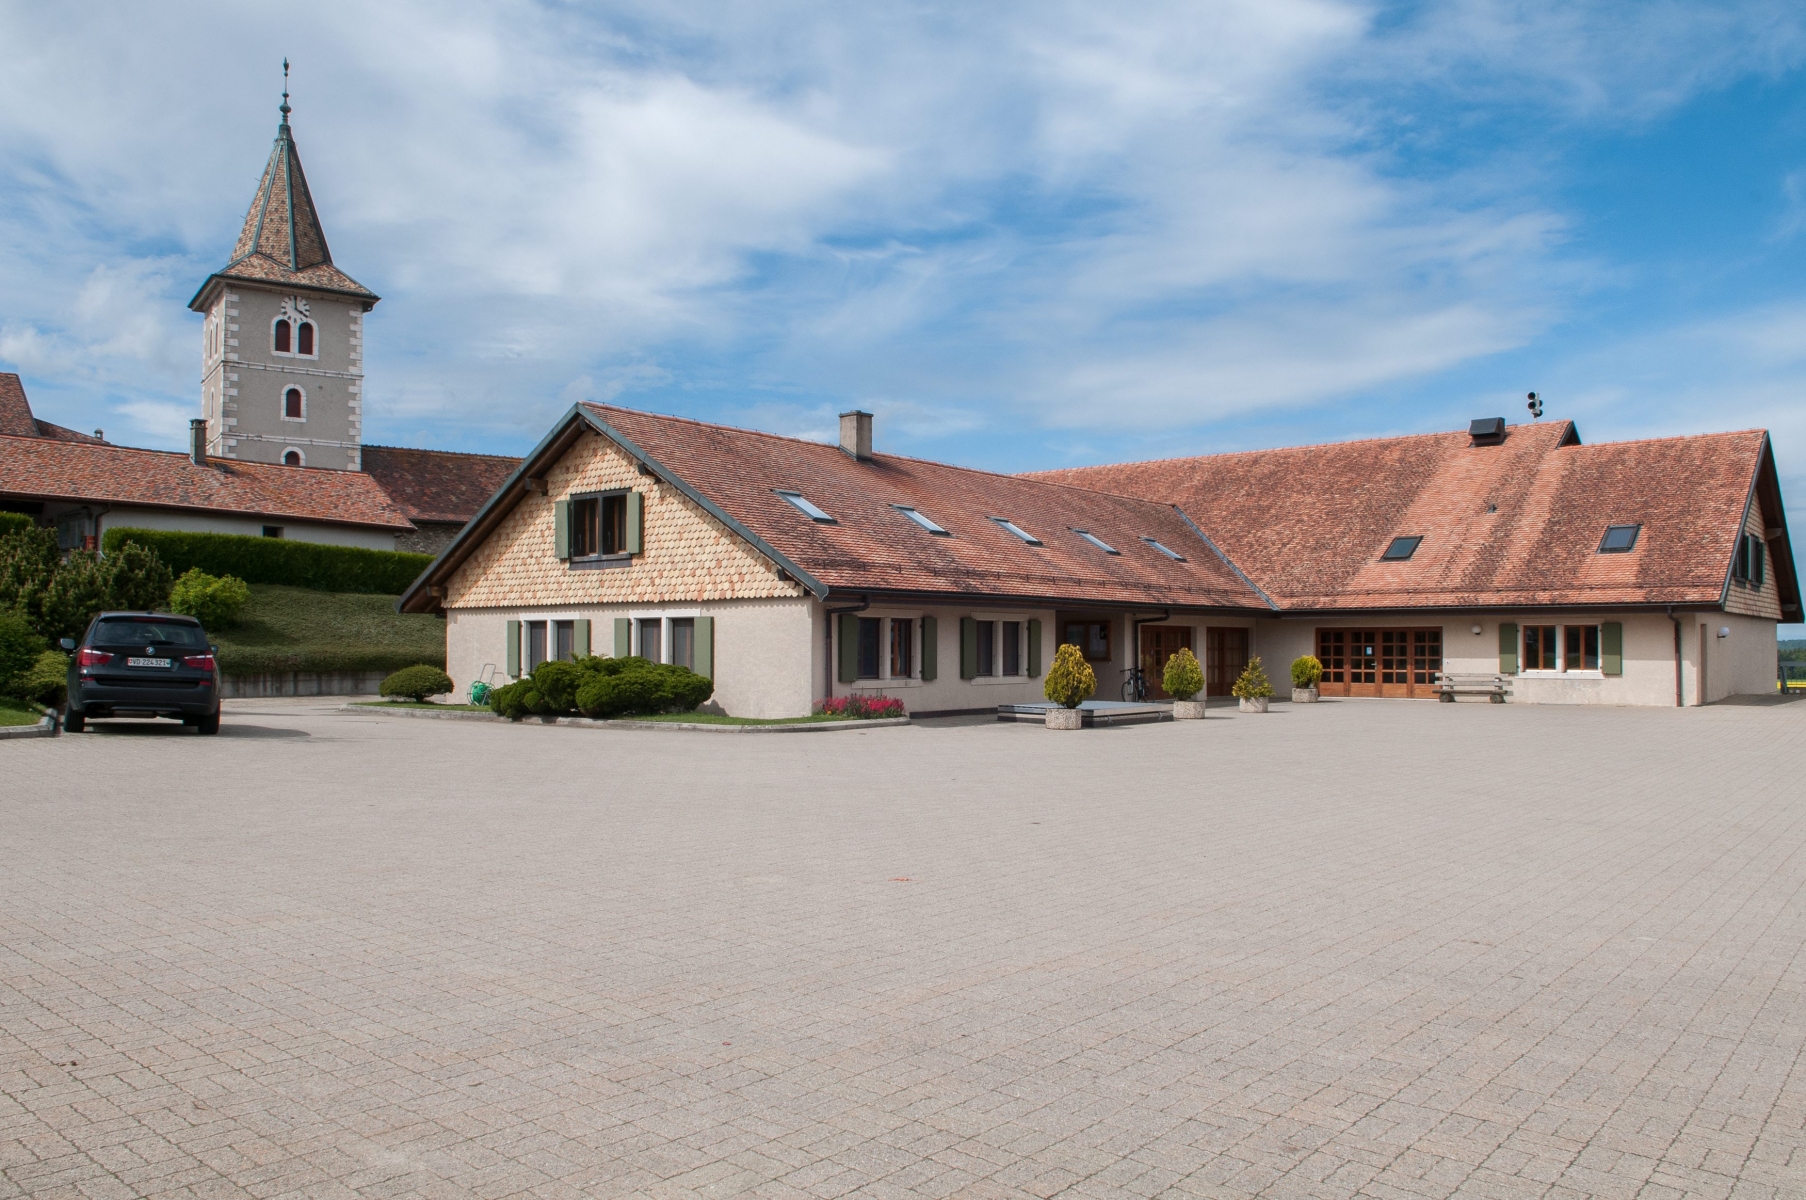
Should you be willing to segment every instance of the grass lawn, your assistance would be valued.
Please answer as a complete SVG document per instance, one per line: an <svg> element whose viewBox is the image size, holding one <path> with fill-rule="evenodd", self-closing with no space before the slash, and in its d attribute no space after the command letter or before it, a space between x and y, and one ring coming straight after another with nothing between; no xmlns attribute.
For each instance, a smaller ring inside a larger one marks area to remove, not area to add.
<svg viewBox="0 0 1806 1200"><path fill-rule="evenodd" d="M30 709L16 701L0 698L0 727L35 725L42 720L42 715L34 709Z"/></svg>
<svg viewBox="0 0 1806 1200"><path fill-rule="evenodd" d="M353 701L357 705L378 708L403 708L466 712L491 712L487 705L474 705L461 703L453 704L442 704L429 702L377 700L375 701Z"/></svg>
<svg viewBox="0 0 1806 1200"><path fill-rule="evenodd" d="M435 616L395 613L395 596L326 592L280 585L250 584L250 598L236 627L209 632L220 649L221 670L226 676L288 671L393 671L419 662L444 668L444 623Z"/></svg>

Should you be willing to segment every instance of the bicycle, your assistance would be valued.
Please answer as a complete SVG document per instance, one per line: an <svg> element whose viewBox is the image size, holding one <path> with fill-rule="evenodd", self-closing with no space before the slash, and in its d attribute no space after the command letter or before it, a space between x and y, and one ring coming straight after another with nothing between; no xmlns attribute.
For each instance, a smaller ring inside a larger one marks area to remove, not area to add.
<svg viewBox="0 0 1806 1200"><path fill-rule="evenodd" d="M1122 670L1126 677L1122 686L1122 695L1124 702L1135 703L1144 703L1147 699L1146 680L1142 668L1136 666Z"/></svg>

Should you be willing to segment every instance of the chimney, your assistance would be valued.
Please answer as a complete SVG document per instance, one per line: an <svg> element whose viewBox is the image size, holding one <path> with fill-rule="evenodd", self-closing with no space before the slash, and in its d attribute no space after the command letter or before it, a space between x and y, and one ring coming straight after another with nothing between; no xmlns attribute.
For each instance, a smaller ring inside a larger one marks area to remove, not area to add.
<svg viewBox="0 0 1806 1200"><path fill-rule="evenodd" d="M873 456L873 415L860 409L840 414L840 448L858 461L869 461Z"/></svg>
<svg viewBox="0 0 1806 1200"><path fill-rule="evenodd" d="M207 455L208 421L203 418L195 418L190 421L190 456L193 463L198 466L207 466Z"/></svg>

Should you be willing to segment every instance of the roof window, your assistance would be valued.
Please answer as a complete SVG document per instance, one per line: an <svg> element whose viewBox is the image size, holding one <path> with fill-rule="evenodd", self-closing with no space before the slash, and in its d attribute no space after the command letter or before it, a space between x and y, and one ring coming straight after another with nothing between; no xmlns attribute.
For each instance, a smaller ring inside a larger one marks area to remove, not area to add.
<svg viewBox="0 0 1806 1200"><path fill-rule="evenodd" d="M1598 554L1631 552L1635 547L1639 537L1641 524L1609 525L1598 547Z"/></svg>
<svg viewBox="0 0 1806 1200"><path fill-rule="evenodd" d="M1152 537L1144 536L1140 539L1171 560L1182 562L1187 560L1183 556Z"/></svg>
<svg viewBox="0 0 1806 1200"><path fill-rule="evenodd" d="M1419 536L1402 536L1394 538L1382 555L1382 561L1403 561L1411 559L1423 538Z"/></svg>
<svg viewBox="0 0 1806 1200"><path fill-rule="evenodd" d="M906 516L922 528L932 534L939 536L950 536L948 531L930 518L923 514L913 507L901 505L891 506Z"/></svg>
<svg viewBox="0 0 1806 1200"><path fill-rule="evenodd" d="M1084 540L1108 554L1119 556L1120 552L1097 536L1085 530L1079 529L1071 530Z"/></svg>
<svg viewBox="0 0 1806 1200"><path fill-rule="evenodd" d="M813 521L819 523L836 523L834 518L796 491L777 489L775 493Z"/></svg>
<svg viewBox="0 0 1806 1200"><path fill-rule="evenodd" d="M1007 518L993 517L992 520L1006 530L1027 544L1039 546L1043 545L1042 541L1026 531Z"/></svg>

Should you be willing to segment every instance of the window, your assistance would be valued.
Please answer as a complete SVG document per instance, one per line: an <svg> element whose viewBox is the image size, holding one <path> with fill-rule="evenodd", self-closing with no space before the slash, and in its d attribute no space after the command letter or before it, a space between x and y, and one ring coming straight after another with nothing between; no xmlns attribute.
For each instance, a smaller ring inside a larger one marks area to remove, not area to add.
<svg viewBox="0 0 1806 1200"><path fill-rule="evenodd" d="M304 457L298 449L290 449L284 452L282 461L284 466L295 467L300 467L304 465Z"/></svg>
<svg viewBox="0 0 1806 1200"><path fill-rule="evenodd" d="M1596 625L1563 626L1564 668L1569 671L1586 670L1598 670L1600 666L1600 627Z"/></svg>
<svg viewBox="0 0 1806 1200"><path fill-rule="evenodd" d="M281 538L283 535L283 527L275 525L266 525L262 527L262 536L268 538Z"/></svg>
<svg viewBox="0 0 1806 1200"><path fill-rule="evenodd" d="M1554 671L1558 669L1557 625L1527 626L1523 628L1524 651L1521 669Z"/></svg>
<svg viewBox="0 0 1806 1200"><path fill-rule="evenodd" d="M1641 528L1641 524L1609 525L1598 548L1598 553L1624 553L1635 549Z"/></svg>
<svg viewBox="0 0 1806 1200"><path fill-rule="evenodd" d="M312 356L315 352L314 342L315 334L315 326L310 322L303 322L298 326L297 335L297 353L306 356Z"/></svg>
<svg viewBox="0 0 1806 1200"><path fill-rule="evenodd" d="M1152 537L1143 536L1142 540L1168 558L1175 561L1185 561L1184 557Z"/></svg>
<svg viewBox="0 0 1806 1200"><path fill-rule="evenodd" d="M1401 536L1393 539L1382 556L1382 561L1403 561L1411 559L1422 540L1422 536Z"/></svg>
<svg viewBox="0 0 1806 1200"><path fill-rule="evenodd" d="M598 496L572 500L570 508L570 552L572 557L592 556L600 552L600 515L601 501Z"/></svg>
<svg viewBox="0 0 1806 1200"><path fill-rule="evenodd" d="M976 674L984 678L996 675L995 644L996 622L980 621L976 623Z"/></svg>
<svg viewBox="0 0 1806 1200"><path fill-rule="evenodd" d="M527 638L527 658L526 673L529 674L546 660L547 650L547 622L543 621L524 622Z"/></svg>
<svg viewBox="0 0 1806 1200"><path fill-rule="evenodd" d="M858 677L862 679L875 679L880 677L881 620L876 618L858 618L857 663Z"/></svg>
<svg viewBox="0 0 1806 1200"><path fill-rule="evenodd" d="M693 670L695 669L695 618L677 618L671 620L671 663Z"/></svg>
<svg viewBox="0 0 1806 1200"><path fill-rule="evenodd" d="M890 620L889 673L892 678L909 678L914 674L913 647L914 619L894 619Z"/></svg>
<svg viewBox="0 0 1806 1200"><path fill-rule="evenodd" d="M1097 536L1085 530L1074 529L1073 532L1088 543L1110 555L1118 555L1121 553Z"/></svg>
<svg viewBox="0 0 1806 1200"><path fill-rule="evenodd" d="M274 329L274 352L286 354L291 352L291 323L286 319L280 319L275 322Z"/></svg>
<svg viewBox="0 0 1806 1200"><path fill-rule="evenodd" d="M950 536L948 531L930 518L920 512L916 508L900 505L892 505L899 511L929 533L940 536Z"/></svg>
<svg viewBox="0 0 1806 1200"><path fill-rule="evenodd" d="M1022 674L1021 665L1022 622L1007 621L1002 623L1002 667L1001 674L1005 676L1016 676Z"/></svg>
<svg viewBox="0 0 1806 1200"><path fill-rule="evenodd" d="M1111 660L1111 622L1068 622L1065 626L1062 643L1079 646L1087 660L1105 662Z"/></svg>
<svg viewBox="0 0 1806 1200"><path fill-rule="evenodd" d="M1745 533L1739 540L1732 564L1732 580L1756 588L1762 587L1765 579L1766 545L1758 535Z"/></svg>
<svg viewBox="0 0 1806 1200"><path fill-rule="evenodd" d="M813 521L820 523L836 523L835 519L797 492L777 489L776 493Z"/></svg>
<svg viewBox="0 0 1806 1200"><path fill-rule="evenodd" d="M1039 546L1043 544L1040 540L1015 524L1011 519L993 517L992 520L1006 530L1027 544Z"/></svg>
<svg viewBox="0 0 1806 1200"><path fill-rule="evenodd" d="M284 394L284 418L294 420L304 420L305 404L304 393L297 387L289 387Z"/></svg>
<svg viewBox="0 0 1806 1200"><path fill-rule="evenodd" d="M553 657L559 661L574 661L574 638L575 624L574 620L562 620L553 622Z"/></svg>
<svg viewBox="0 0 1806 1200"><path fill-rule="evenodd" d="M640 645L640 655L654 662L662 662L662 620L657 617L639 621Z"/></svg>

